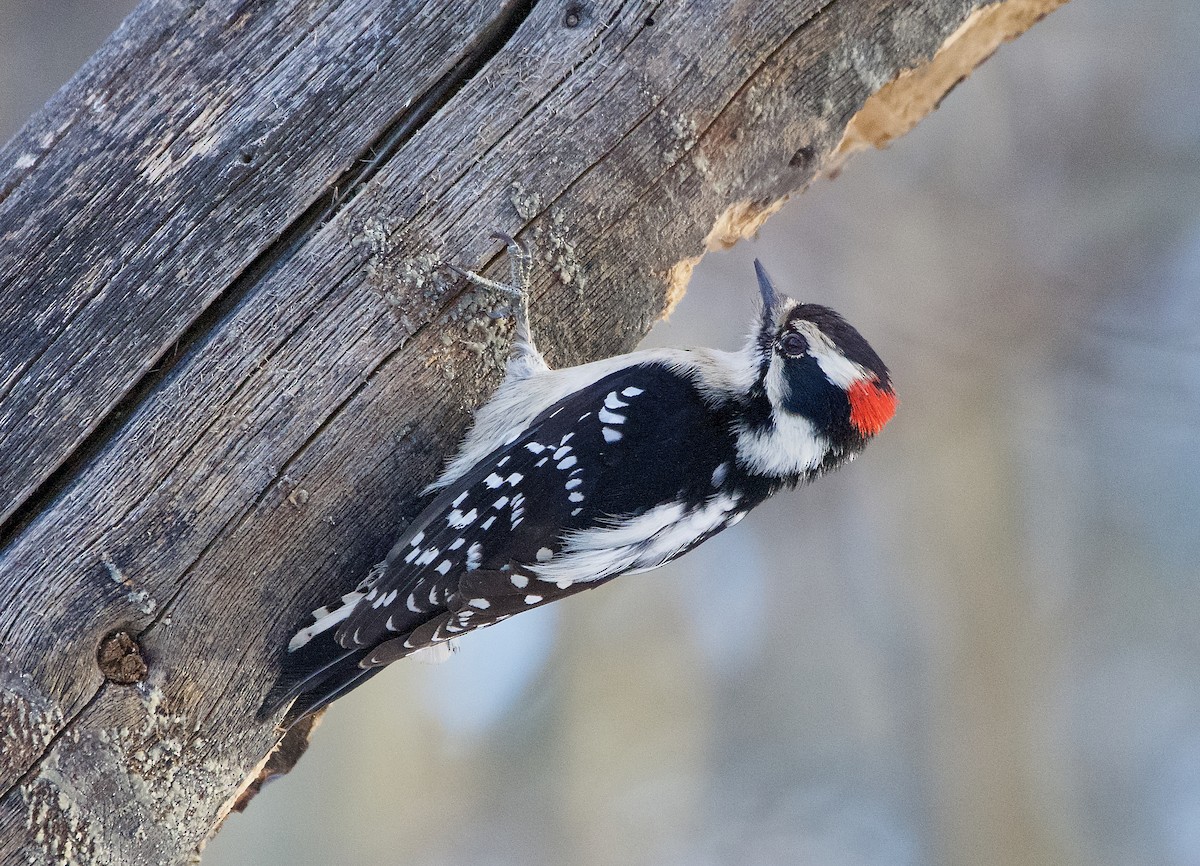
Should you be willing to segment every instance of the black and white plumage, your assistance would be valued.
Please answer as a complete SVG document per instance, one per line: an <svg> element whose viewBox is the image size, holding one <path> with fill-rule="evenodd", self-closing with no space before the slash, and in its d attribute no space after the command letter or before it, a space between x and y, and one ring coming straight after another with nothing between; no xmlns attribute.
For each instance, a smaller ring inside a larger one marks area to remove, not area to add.
<svg viewBox="0 0 1200 866"><path fill-rule="evenodd" d="M437 651L459 635L627 574L652 569L684 553L738 520L772 493L816 477L851 459L890 419L896 404L887 368L865 340L832 310L777 295L761 265L755 262L764 306L752 337L740 353L695 348L646 350L561 370L550 370L533 344L529 330L527 290L531 260L525 248L504 236L514 272L509 286L460 271L473 282L517 297L516 330L503 384L480 410L459 451L430 490L440 491L363 581L336 604L321 609L291 638L281 677L258 713L265 720L296 695L284 726L323 706L391 662L420 651Z"/></svg>

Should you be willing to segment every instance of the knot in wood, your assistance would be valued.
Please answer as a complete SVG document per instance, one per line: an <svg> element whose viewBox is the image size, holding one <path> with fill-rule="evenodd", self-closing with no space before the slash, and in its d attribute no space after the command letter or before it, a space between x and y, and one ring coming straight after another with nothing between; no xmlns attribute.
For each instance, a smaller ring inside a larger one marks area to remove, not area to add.
<svg viewBox="0 0 1200 866"><path fill-rule="evenodd" d="M795 151L788 164L793 168L807 169L813 160L815 153L814 147L810 145L804 145Z"/></svg>
<svg viewBox="0 0 1200 866"><path fill-rule="evenodd" d="M98 666L107 680L124 685L134 684L145 679L148 669L139 645L127 631L117 631L106 636L99 646L97 657Z"/></svg>
<svg viewBox="0 0 1200 866"><path fill-rule="evenodd" d="M571 29L577 28L584 20L585 16L585 9L580 3L571 3L565 11L562 19L565 27Z"/></svg>

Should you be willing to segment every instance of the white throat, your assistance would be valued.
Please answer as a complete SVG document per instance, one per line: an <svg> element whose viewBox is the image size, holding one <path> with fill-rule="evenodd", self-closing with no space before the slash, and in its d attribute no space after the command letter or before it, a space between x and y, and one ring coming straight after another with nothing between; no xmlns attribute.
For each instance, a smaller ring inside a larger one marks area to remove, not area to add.
<svg viewBox="0 0 1200 866"><path fill-rule="evenodd" d="M772 413L772 426L767 429L753 429L743 426L735 432L738 458L744 467L757 474L778 476L803 475L819 467L830 447L829 439L817 433L812 422L803 416L776 409ZM787 385L784 376L784 361L777 356L772 358L763 384L771 407L781 407L785 401Z"/></svg>

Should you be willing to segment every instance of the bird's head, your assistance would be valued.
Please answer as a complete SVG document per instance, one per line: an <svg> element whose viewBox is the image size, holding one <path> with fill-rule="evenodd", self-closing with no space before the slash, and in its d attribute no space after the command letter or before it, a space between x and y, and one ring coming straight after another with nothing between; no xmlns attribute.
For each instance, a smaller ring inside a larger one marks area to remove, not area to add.
<svg viewBox="0 0 1200 866"><path fill-rule="evenodd" d="M858 453L893 417L897 404L886 365L860 333L831 308L815 304L800 303L776 291L760 262L755 262L763 307L748 349L757 364L757 392L764 397L764 411L738 436L744 464L763 474L807 478L838 466Z"/></svg>

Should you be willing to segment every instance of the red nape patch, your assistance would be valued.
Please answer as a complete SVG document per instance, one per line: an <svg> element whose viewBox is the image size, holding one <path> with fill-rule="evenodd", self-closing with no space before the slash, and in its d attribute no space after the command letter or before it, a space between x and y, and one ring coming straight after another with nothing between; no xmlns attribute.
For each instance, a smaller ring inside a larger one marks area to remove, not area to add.
<svg viewBox="0 0 1200 866"><path fill-rule="evenodd" d="M894 393L889 389L882 388L875 381L858 381L851 385L848 392L851 408L850 421L864 437L875 436L894 415L898 402Z"/></svg>

